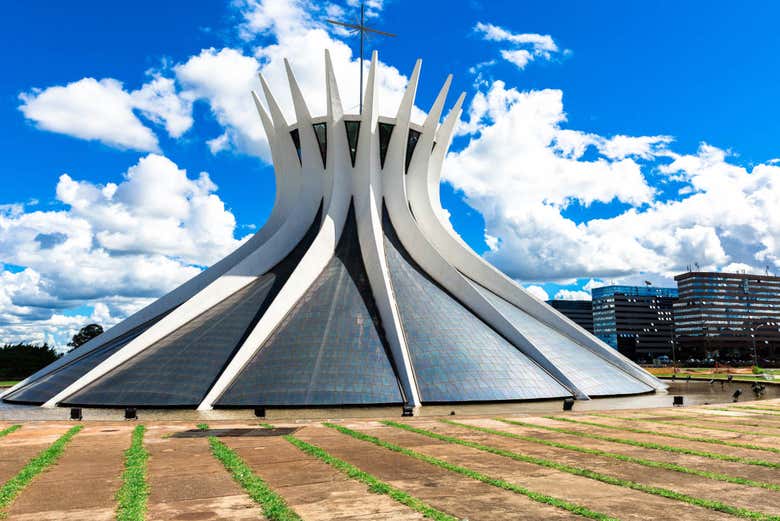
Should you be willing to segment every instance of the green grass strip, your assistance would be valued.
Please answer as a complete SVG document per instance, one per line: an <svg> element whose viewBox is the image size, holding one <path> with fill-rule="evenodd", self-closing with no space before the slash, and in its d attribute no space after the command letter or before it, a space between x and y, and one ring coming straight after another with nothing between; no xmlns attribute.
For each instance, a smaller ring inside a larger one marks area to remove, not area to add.
<svg viewBox="0 0 780 521"><path fill-rule="evenodd" d="M506 419L496 418L496 420L510 424L547 430L571 435L644 448L696 456L719 460L766 467L773 468L780 468L780 464L762 460L709 452L643 441L620 438L594 433L588 433L575 430L516 421ZM558 421L565 421L609 428L614 427L606 425L569 419L559 418ZM548 418L555 419L553 416Z"/></svg>
<svg viewBox="0 0 780 521"><path fill-rule="evenodd" d="M726 440L696 436L683 435L644 429L625 427L568 418L552 416L544 416L548 419L598 427L602 428L635 433L653 435L670 438L725 446L778 453L780 453L780 449L770 447L766 447L745 443L734 442ZM764 466L780 468L780 464L768 462L765 462L760 465Z"/></svg>
<svg viewBox="0 0 780 521"><path fill-rule="evenodd" d="M653 468L658 468L697 476L719 481L772 490L780 490L780 485L752 480L723 474L695 469L676 464L644 459L596 449L562 443L535 437L461 423L443 419L441 422L490 434L572 451L609 458Z"/></svg>
<svg viewBox="0 0 780 521"><path fill-rule="evenodd" d="M502 489L523 495L535 501L557 507L575 514L591 519L606 521L615 519L601 513L593 511L585 507L551 496L532 491L498 478L494 478L467 468L450 463L446 461L423 454L419 452L384 441L372 436L338 425L325 422L324 425L359 440L368 442L387 449L416 459Z"/></svg>
<svg viewBox="0 0 780 521"><path fill-rule="evenodd" d="M458 518L451 516L396 488L363 471L349 463L333 456L321 448L301 440L291 435L284 435L284 439L291 443L302 451L319 459L355 480L368 485L369 491L373 493L386 495L398 502L422 514L426 517L439 521L458 521Z"/></svg>
<svg viewBox="0 0 780 521"><path fill-rule="evenodd" d="M3 430L0 430L0 437L3 437L21 428L21 425L17 424L13 425L12 425L7 428Z"/></svg>
<svg viewBox="0 0 780 521"><path fill-rule="evenodd" d="M121 486L116 495L117 505L116 521L144 521L146 512L149 487L146 477L149 454L142 443L146 429L144 425L137 425L133 431L130 446L124 453L125 460Z"/></svg>
<svg viewBox="0 0 780 521"><path fill-rule="evenodd" d="M212 453L225 467L253 500L260 505L266 518L272 521L300 521L298 514L288 506L282 497L275 492L259 477L251 469L238 454L214 436L208 438Z"/></svg>
<svg viewBox="0 0 780 521"><path fill-rule="evenodd" d="M593 413L590 415L601 417L625 421L645 423L652 423L678 425L680 426L699 429L708 430L720 431L748 435L770 437L780 437L780 434L776 433L756 432L747 432L740 430L723 427L719 427L704 425L705 426L670 420L665 420L653 418L638 418L624 417L602 414Z"/></svg>
<svg viewBox="0 0 780 521"><path fill-rule="evenodd" d="M65 447L71 440L83 427L83 425L76 425L70 429L53 443L28 462L17 474L0 487L0 511L4 511L30 482L39 474L56 462L64 451ZM5 517L5 514L0 514L0 517Z"/></svg>
<svg viewBox="0 0 780 521"><path fill-rule="evenodd" d="M752 423L749 421L742 421L745 420L752 420L768 422L776 421L770 418L755 418L755 417L715 415L707 415L707 417L693 416L684 416L671 415L669 416L665 416L669 421L680 420L695 420L720 424L725 424L743 427L747 426L762 427L773 429L780 429L780 424ZM726 409L717 409L721 411ZM737 422L734 420L740 420Z"/></svg>
<svg viewBox="0 0 780 521"><path fill-rule="evenodd" d="M546 459L488 446L479 443L445 435L431 431L410 426L411 425L390 421L382 421L383 424L419 434L438 440L471 448L523 462L533 464L617 486L623 487L658 496L678 501L743 518L767 521L780 521L780 517L726 504L718 501L695 497L668 489L644 484L604 474L580 467L560 463Z"/></svg>
<svg viewBox="0 0 780 521"><path fill-rule="evenodd" d="M733 408L728 410L737 410L744 409L758 411L763 411L762 414L776 415L780 414L780 410L771 408L751 406L730 406Z"/></svg>

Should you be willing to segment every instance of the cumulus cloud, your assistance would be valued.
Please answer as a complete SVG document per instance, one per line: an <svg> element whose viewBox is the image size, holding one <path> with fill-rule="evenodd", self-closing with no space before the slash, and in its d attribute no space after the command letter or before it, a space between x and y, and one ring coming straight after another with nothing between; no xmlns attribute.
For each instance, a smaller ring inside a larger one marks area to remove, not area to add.
<svg viewBox="0 0 780 521"><path fill-rule="evenodd" d="M499 26L488 23L478 22L473 29L485 40L510 44L510 49L500 49L500 56L522 70L531 62L538 59L548 61L552 59L553 55L560 52L558 46L550 35L545 35L533 33L513 33Z"/></svg>
<svg viewBox="0 0 780 521"><path fill-rule="evenodd" d="M26 118L34 122L39 128L88 140L96 140L113 147L143 151L155 151L159 149L157 135L137 117L139 112L152 122L163 125L172 137L179 137L192 125L191 106L186 100L178 97L172 80L157 76L137 90L128 93L120 81L109 78L99 80L89 77L61 86L54 86L43 89L34 89L19 96L22 103L19 108Z"/></svg>
<svg viewBox="0 0 780 521"><path fill-rule="evenodd" d="M62 173L56 188L56 198L67 208L55 211L28 211L24 208L0 213L0 249L3 253L2 262L24 267L20 272L0 271L0 338L20 338L30 322L66 327L76 326L73 317L58 317L60 310L87 305L99 310L98 304L106 305L112 322L138 308L150 298L158 296L197 274L203 266L211 264L237 247L241 241L234 238L235 219L215 192L217 188L204 171L194 178L167 158L150 153L126 171L120 183L93 184Z"/></svg>
<svg viewBox="0 0 780 521"><path fill-rule="evenodd" d="M728 152L703 143L695 154L679 154L670 149L670 136L601 136L564 127L565 117L560 90L520 92L498 81L476 95L458 132L470 140L462 151L449 153L444 171L445 180L464 193L467 202L484 215L486 225L485 239L491 246L485 257L516 279L527 281L558 281L565 284L587 277L627 280L638 277L666 281L696 261L704 269L719 269L736 264L777 267L780 262L780 212L780 167L770 162L749 168L732 163ZM611 215L577 221L565 216L572 204L587 208L594 204L613 205ZM661 198L648 180L651 175L661 182L675 182L680 188L678 198ZM589 147L596 153L584 158Z"/></svg>
<svg viewBox="0 0 780 521"><path fill-rule="evenodd" d="M560 289L555 295L554 300L592 300L591 292L580 290L576 290Z"/></svg>
<svg viewBox="0 0 780 521"><path fill-rule="evenodd" d="M530 293L530 294L543 301L549 300L549 296L545 289L538 285L529 285L524 288Z"/></svg>

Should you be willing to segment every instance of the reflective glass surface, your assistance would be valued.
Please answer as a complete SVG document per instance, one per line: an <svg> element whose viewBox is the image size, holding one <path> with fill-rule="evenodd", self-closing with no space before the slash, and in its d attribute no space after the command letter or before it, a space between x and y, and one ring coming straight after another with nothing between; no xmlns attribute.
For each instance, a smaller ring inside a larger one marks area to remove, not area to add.
<svg viewBox="0 0 780 521"><path fill-rule="evenodd" d="M302 155L300 139L299 130L295 129L290 132L291 137L293 141L296 152L300 162L302 163Z"/></svg>
<svg viewBox="0 0 780 521"><path fill-rule="evenodd" d="M409 128L408 139L406 153L405 171L408 170L414 151L421 134L419 131Z"/></svg>
<svg viewBox="0 0 780 521"><path fill-rule="evenodd" d="M357 147L360 128L360 121L345 121L345 126L347 137L351 161L353 167L355 166L356 154Z"/></svg>
<svg viewBox="0 0 780 521"><path fill-rule="evenodd" d="M379 138L380 158L381 167L383 168L391 136L394 128L394 124L381 123L381 121L378 125Z"/></svg>
<svg viewBox="0 0 780 521"><path fill-rule="evenodd" d="M318 144L319 150L322 158L323 168L327 167L326 166L327 144L327 130L326 123L315 123L313 127Z"/></svg>
<svg viewBox="0 0 780 521"><path fill-rule="evenodd" d="M267 273L225 299L161 340L150 346L106 375L64 400L63 405L107 406L184 407L193 407L199 404L248 334L266 310L310 245L318 230L322 207L304 238L286 258Z"/></svg>
<svg viewBox="0 0 780 521"><path fill-rule="evenodd" d="M154 324L164 315L156 318L97 348L80 356L77 350L66 356L71 356L73 360L54 371L34 381L22 388L8 395L3 399L12 402L39 404L43 404L70 385L80 377L88 372Z"/></svg>
<svg viewBox="0 0 780 521"><path fill-rule="evenodd" d="M351 208L346 224L334 257L273 334L258 351L215 405L225 407L290 406L321 406L375 404L397 404L402 402L402 396L390 358L363 264L357 234L354 212Z"/></svg>
<svg viewBox="0 0 780 521"><path fill-rule="evenodd" d="M576 386L590 396L598 396L641 393L652 391L650 387L634 378L573 340L532 317L523 311L480 285L473 283L494 307L504 315L512 324Z"/></svg>
<svg viewBox="0 0 780 521"><path fill-rule="evenodd" d="M449 402L538 399L570 396L569 392L538 366L461 304L425 274L410 257L398 240L385 212L384 222L386 255L392 283L421 396L423 402Z"/></svg>

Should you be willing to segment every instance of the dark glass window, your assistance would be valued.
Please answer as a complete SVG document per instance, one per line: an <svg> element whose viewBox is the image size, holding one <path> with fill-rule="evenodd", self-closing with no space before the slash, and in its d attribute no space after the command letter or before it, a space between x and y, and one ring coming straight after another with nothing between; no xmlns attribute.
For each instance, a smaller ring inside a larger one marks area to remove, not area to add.
<svg viewBox="0 0 780 521"><path fill-rule="evenodd" d="M327 128L326 123L315 123L313 127L318 144L323 164L323 168L327 167L326 166L327 144Z"/></svg>
<svg viewBox="0 0 780 521"><path fill-rule="evenodd" d="M418 131L411 128L409 130L407 143L406 156L405 171L408 170L413 154L420 137L421 133Z"/></svg>
<svg viewBox="0 0 780 521"><path fill-rule="evenodd" d="M39 404L45 403L74 382L141 334L167 314L165 313L137 327L111 341L84 354L74 351L67 355L73 359L68 363L6 396L4 400L11 402Z"/></svg>
<svg viewBox="0 0 780 521"><path fill-rule="evenodd" d="M422 401L428 403L506 400L524 400L561 397L572 395L547 373L491 328L434 281L414 262L400 243L384 210L385 249L390 276Z"/></svg>
<svg viewBox="0 0 780 521"><path fill-rule="evenodd" d="M389 144L394 127L394 125L380 122L378 125L379 137L380 159L381 167L383 168Z"/></svg>
<svg viewBox="0 0 780 521"><path fill-rule="evenodd" d="M63 405L89 406L194 407L199 404L254 326L263 315L310 245L319 229L322 209L321 204L318 214L305 236L289 255L265 274L97 380L63 401Z"/></svg>
<svg viewBox="0 0 780 521"><path fill-rule="evenodd" d="M302 156L300 139L299 130L295 129L290 132L290 134L293 142L300 162L302 165Z"/></svg>
<svg viewBox="0 0 780 521"><path fill-rule="evenodd" d="M360 128L360 121L345 121L345 125L348 143L352 166L355 166L357 146Z"/></svg>

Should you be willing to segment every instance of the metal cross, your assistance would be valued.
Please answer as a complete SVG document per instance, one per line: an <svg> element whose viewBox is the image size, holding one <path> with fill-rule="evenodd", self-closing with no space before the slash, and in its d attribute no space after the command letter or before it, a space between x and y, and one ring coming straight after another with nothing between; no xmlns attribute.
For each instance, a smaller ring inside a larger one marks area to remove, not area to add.
<svg viewBox="0 0 780 521"><path fill-rule="evenodd" d="M360 20L359 24L345 23L333 20L327 19L324 21L337 25L346 27L352 30L352 34L360 33L360 112L362 115L363 97L363 66L364 44L364 36L368 33L374 33L395 38L395 34L380 31L366 26L364 22L364 3L361 1Z"/></svg>

